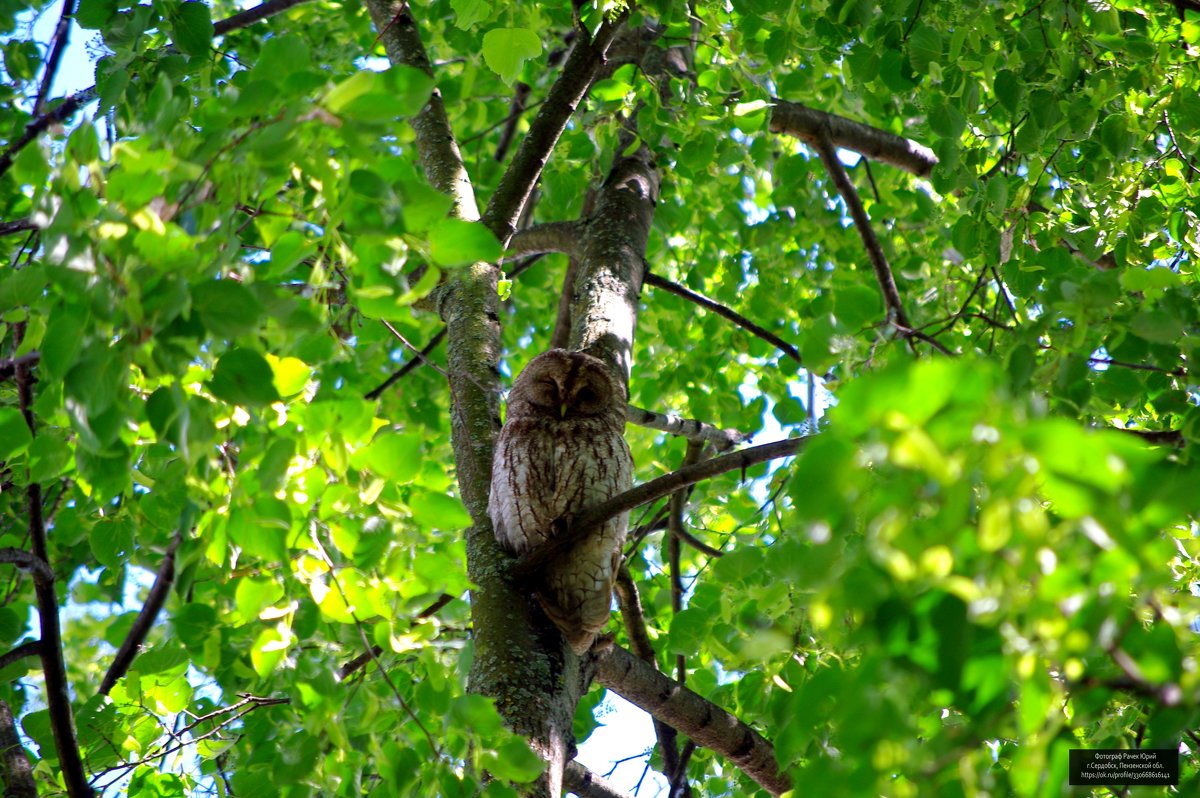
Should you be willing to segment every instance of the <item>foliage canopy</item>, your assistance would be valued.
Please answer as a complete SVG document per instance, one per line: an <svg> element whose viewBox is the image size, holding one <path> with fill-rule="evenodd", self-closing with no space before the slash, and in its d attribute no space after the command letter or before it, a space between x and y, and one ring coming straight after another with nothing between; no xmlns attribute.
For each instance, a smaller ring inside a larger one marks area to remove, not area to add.
<svg viewBox="0 0 1200 798"><path fill-rule="evenodd" d="M1200 418L1197 401L1200 126L1200 8L1193 2L853 0L571 4L443 0L370 10L414 21L433 68L401 64L388 29L357 3L273 0L254 21L229 2L68 0L75 28L100 53L92 92L50 99L54 49L32 36L25 5L0 2L0 257L0 543L3 565L0 695L20 721L43 794L70 787L69 747L76 745L89 781L134 795L518 795L544 767L489 698L467 690L473 649L465 530L477 508L459 501L464 452L451 441L454 365L478 343L442 331L452 288L548 223L586 220L615 163L648 153L661 181L648 240L629 387L632 404L746 432L806 434L825 403L828 417L797 458L724 474L696 486L680 516L697 549L665 531L666 499L645 513L646 532L627 559L660 668L763 733L798 794L1060 795L1069 749L1200 744L1200 679L1196 667ZM545 161L515 232L481 210L508 203L502 178L580 46L608 25L618 33ZM504 375L549 346L569 257L505 258L497 284ZM771 793L717 753L700 747L685 762L692 795ZM628 435L641 482L680 468L688 442L631 424ZM461 152L462 175L424 150L420 120L439 95ZM64 663L75 740L65 740L52 663ZM595 727L596 685L574 716L579 741ZM835 127L846 119L888 136L878 148ZM799 102L824 121L800 130L784 114ZM617 647L632 647L628 617L613 613ZM62 610L61 634L47 628L46 601ZM1187 754L1183 784L1200 784L1200 766Z"/></svg>

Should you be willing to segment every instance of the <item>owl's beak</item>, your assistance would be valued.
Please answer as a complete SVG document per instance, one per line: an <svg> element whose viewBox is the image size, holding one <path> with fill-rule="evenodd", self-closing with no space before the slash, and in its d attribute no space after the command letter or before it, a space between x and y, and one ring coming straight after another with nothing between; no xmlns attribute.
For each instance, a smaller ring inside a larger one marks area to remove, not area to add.
<svg viewBox="0 0 1200 798"><path fill-rule="evenodd" d="M563 402L560 405L560 418L565 418L567 411L568 407L567 403Z"/></svg>

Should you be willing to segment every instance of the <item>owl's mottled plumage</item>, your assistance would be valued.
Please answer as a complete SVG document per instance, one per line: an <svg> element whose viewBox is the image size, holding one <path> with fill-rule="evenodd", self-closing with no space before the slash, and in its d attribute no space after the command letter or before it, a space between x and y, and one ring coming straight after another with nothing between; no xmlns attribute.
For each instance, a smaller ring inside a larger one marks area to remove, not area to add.
<svg viewBox="0 0 1200 798"><path fill-rule="evenodd" d="M552 540L571 515L628 489L632 478L632 457L623 436L626 401L624 388L602 361L584 353L553 349L535 357L518 376L509 395L507 417L495 449L489 511L499 543L514 555L522 555ZM537 595L545 611L577 654L587 650L609 617L614 577L629 520L627 512L592 531L588 537L547 565Z"/></svg>

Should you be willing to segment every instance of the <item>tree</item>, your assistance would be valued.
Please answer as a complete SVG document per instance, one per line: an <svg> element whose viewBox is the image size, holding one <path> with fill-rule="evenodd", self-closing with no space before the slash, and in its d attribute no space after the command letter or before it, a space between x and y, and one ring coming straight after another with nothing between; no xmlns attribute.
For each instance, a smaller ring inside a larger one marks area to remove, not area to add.
<svg viewBox="0 0 1200 798"><path fill-rule="evenodd" d="M271 0L244 12L227 2L66 0L52 40L41 46L5 6L0 122L0 438L4 783L11 794L490 795L622 794L571 759L606 688L655 716L653 763L678 795L1055 795L1065 790L1070 749L1187 746L1182 783L1199 783L1200 688L1195 670L1200 418L1191 368L1198 338L1200 8L1193 2L904 2L613 4ZM627 381L638 488L564 522L566 541L623 508L636 508L609 640L576 658L529 598L538 562L514 562L496 547L485 510L503 386L531 356L553 345L590 351ZM93 89L54 100L50 91L68 37L83 28L102 52Z"/></svg>

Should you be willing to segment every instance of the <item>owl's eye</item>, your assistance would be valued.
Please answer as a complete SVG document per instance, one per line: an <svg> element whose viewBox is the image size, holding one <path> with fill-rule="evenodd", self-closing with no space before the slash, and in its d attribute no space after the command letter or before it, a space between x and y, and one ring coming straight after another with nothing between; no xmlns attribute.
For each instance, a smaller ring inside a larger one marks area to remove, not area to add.
<svg viewBox="0 0 1200 798"><path fill-rule="evenodd" d="M576 395L576 402L587 403L596 401L598 397L597 393L592 388L585 386L578 391Z"/></svg>

